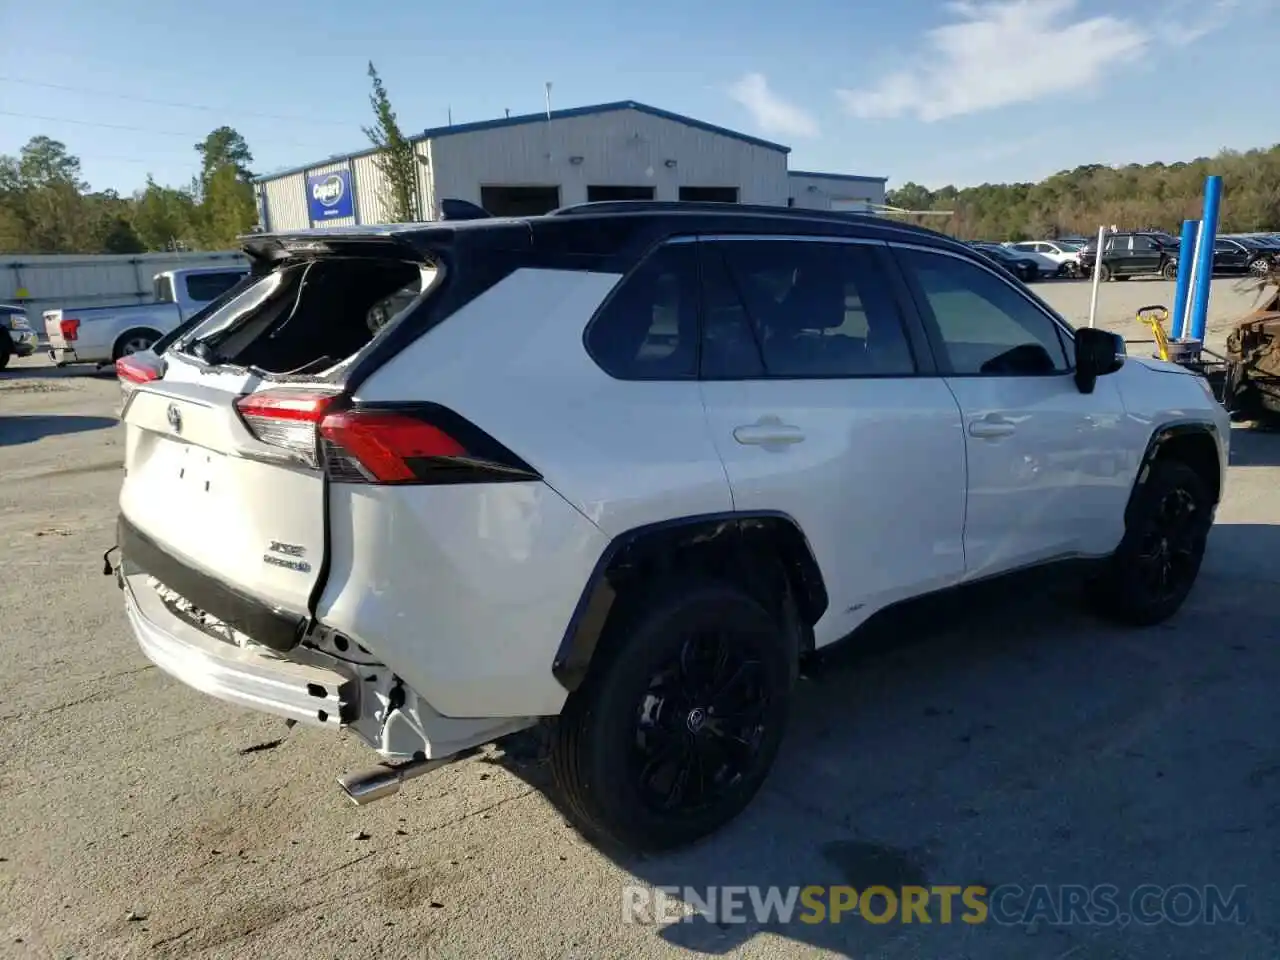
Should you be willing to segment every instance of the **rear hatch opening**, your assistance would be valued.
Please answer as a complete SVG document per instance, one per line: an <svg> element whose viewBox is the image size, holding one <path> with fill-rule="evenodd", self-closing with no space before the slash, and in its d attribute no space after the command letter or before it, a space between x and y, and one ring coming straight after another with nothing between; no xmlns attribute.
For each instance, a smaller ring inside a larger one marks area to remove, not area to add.
<svg viewBox="0 0 1280 960"><path fill-rule="evenodd" d="M369 344L389 320L432 288L441 271L432 263L389 259L333 257L286 263L271 271L175 344L173 350L210 367L239 368L270 379L335 380L349 360Z"/></svg>

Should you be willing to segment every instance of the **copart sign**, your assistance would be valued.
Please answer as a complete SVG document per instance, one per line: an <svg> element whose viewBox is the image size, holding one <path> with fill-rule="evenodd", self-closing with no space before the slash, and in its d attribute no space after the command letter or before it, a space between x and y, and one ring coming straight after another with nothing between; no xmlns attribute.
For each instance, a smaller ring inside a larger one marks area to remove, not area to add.
<svg viewBox="0 0 1280 960"><path fill-rule="evenodd" d="M312 223L316 223L353 216L354 208L352 192L351 173L349 169L340 169L335 171L308 175L306 180L309 215Z"/></svg>

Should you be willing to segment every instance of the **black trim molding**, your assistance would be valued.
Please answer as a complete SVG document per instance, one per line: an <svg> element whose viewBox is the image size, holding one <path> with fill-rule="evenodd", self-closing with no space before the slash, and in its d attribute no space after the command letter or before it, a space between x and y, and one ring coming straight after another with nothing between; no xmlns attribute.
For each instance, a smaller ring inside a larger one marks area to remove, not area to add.
<svg viewBox="0 0 1280 960"><path fill-rule="evenodd" d="M278 611L263 601L253 598L180 560L159 545L120 514L117 523L117 543L121 556L121 565L126 573L142 572L152 576L199 608L252 638L257 643L278 651L288 651L297 644L307 620L303 617Z"/></svg>

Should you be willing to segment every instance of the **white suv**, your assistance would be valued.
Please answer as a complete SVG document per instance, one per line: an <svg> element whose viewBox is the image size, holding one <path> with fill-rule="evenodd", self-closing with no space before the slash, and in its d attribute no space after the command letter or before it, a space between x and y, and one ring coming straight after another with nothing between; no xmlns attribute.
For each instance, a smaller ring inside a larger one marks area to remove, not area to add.
<svg viewBox="0 0 1280 960"><path fill-rule="evenodd" d="M1099 560L1093 593L1115 617L1145 625L1177 610L1196 577L1226 470L1229 421L1202 379L1166 362L1126 359L1118 336L1071 326L978 253L933 232L878 220L775 208L639 202L582 205L531 219L481 219L252 237L253 277L150 362L125 366L127 451L114 572L139 644L156 665L210 695L302 722L352 730L390 763L344 784L358 803L395 791L401 781L510 732L549 720L553 766L572 812L588 833L649 850L681 844L713 831L745 807L766 776L782 739L799 658L848 635L879 610L922 594L1056 560Z"/></svg>
<svg viewBox="0 0 1280 960"><path fill-rule="evenodd" d="M1043 269L1046 275L1076 275L1080 273L1080 257L1081 245L1063 241L1024 241L1003 244L1009 249L1021 255L1032 256L1045 265Z"/></svg>

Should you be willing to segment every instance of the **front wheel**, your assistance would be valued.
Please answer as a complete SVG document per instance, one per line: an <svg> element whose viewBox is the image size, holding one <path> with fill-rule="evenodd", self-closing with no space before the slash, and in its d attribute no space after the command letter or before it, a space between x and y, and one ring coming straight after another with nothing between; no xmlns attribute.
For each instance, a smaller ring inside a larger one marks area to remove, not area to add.
<svg viewBox="0 0 1280 960"><path fill-rule="evenodd" d="M1267 258L1259 257L1252 261L1249 266L1250 273L1256 276L1261 276L1266 274L1271 270L1272 266L1271 262Z"/></svg>
<svg viewBox="0 0 1280 960"><path fill-rule="evenodd" d="M588 836L596 835L636 850L663 850L691 843L726 825L746 807L766 779L782 739L788 713L793 649L776 619L748 594L729 583L707 582L668 588L611 622L587 680L570 697L555 725L552 747L553 773L572 817Z"/></svg>
<svg viewBox="0 0 1280 960"><path fill-rule="evenodd" d="M1098 274L1098 278L1100 282L1106 282L1111 280L1113 276L1111 268L1104 264L1102 264L1096 267Z"/></svg>
<svg viewBox="0 0 1280 960"><path fill-rule="evenodd" d="M0 334L0 370L6 369L9 364L12 354L12 345L7 335Z"/></svg>
<svg viewBox="0 0 1280 960"><path fill-rule="evenodd" d="M1127 518L1125 535L1102 576L1092 587L1102 612L1121 623L1144 626L1163 622L1181 607L1198 576L1213 515L1213 501L1205 481L1185 462L1174 460L1157 461L1149 466L1146 481L1137 490Z"/></svg>

